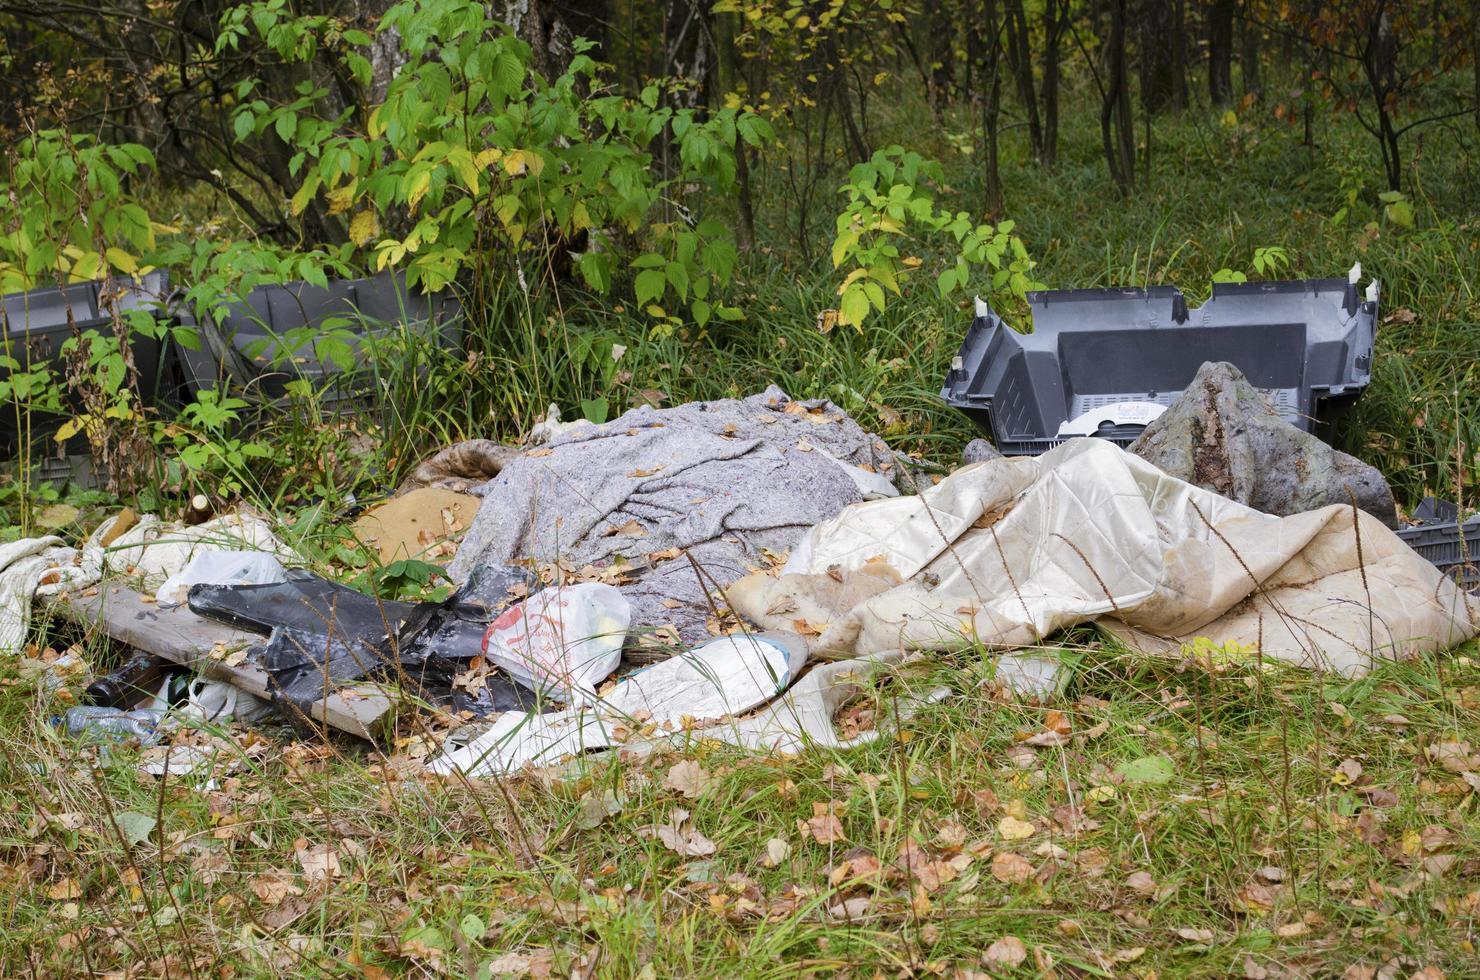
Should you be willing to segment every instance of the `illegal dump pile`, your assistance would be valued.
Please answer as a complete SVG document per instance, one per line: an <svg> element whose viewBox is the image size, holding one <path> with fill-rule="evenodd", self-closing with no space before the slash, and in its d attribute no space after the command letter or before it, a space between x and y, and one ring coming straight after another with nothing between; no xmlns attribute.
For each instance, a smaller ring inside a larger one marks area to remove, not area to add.
<svg viewBox="0 0 1480 980"><path fill-rule="evenodd" d="M54 619L100 632L137 654L61 718L72 734L190 743L171 773L209 763L211 746L191 737L192 720L260 722L274 714L306 736L386 740L413 723L430 736L432 772L490 777L620 747L633 753L706 739L766 752L846 746L877 737L878 729L838 728L837 711L867 689L881 665L972 647L992 652L999 684L1025 698L1056 691L1071 668L1051 647L1051 636L1090 623L1136 652L1173 655L1199 641L1235 658L1260 658L1355 677L1377 662L1448 648L1476 634L1477 599L1397 536L1394 500L1380 474L1293 424L1233 364L1208 362L1175 397L1150 391L1162 403L1100 404L1066 426L1120 413L1108 437L1072 437L1006 457L974 443L964 467L933 477L827 402L797 402L775 387L746 399L636 409L602 425L549 418L518 448L480 441L449 447L422 465L397 497L359 518L355 532L384 559L447 558L456 590L442 602L382 602L312 573L263 518L233 513L193 527L125 513L107 521L77 550L52 537L13 544L3 554L5 650L24 647L32 595ZM73 654L40 670L86 670ZM1129 439L1122 415L1130 410L1143 420Z"/></svg>

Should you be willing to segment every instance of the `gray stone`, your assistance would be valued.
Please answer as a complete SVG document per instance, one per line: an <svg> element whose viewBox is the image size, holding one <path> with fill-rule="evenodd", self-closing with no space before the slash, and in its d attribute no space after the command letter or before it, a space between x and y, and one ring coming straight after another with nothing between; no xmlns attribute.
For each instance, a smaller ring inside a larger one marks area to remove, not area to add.
<svg viewBox="0 0 1480 980"><path fill-rule="evenodd" d="M1003 454L996 449L987 439L978 438L970 441L965 448L962 455L963 464L972 464L993 459L1003 458Z"/></svg>
<svg viewBox="0 0 1480 980"><path fill-rule="evenodd" d="M1203 364L1191 385L1164 414L1150 424L1128 449L1168 474L1270 514L1284 516L1313 510L1332 504L1356 504L1392 527L1398 526L1394 497L1380 471L1284 421L1235 366L1225 362Z"/></svg>

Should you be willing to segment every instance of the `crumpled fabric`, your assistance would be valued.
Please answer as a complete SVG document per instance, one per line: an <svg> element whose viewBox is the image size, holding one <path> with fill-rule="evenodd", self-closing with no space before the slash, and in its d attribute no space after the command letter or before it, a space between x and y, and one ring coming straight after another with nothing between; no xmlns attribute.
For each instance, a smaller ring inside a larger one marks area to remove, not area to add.
<svg viewBox="0 0 1480 980"><path fill-rule="evenodd" d="M104 548L101 542L118 518L104 520L80 550L65 546L61 538L53 536L25 539L0 546L0 653L13 653L25 648L34 596L88 588L108 573L140 575L146 588L157 588L184 568L195 555L206 551L251 549L269 552L286 561L301 563L302 559L278 540L264 521L233 513L193 527L162 522L148 514Z"/></svg>
<svg viewBox="0 0 1480 980"><path fill-rule="evenodd" d="M705 622L715 614L708 594L765 562L764 552L785 553L810 527L871 496L894 492L890 482L901 466L887 446L828 402L796 402L775 386L747 399L689 403L664 410L641 406L608 423L559 428L544 445L506 463L496 479L473 491L484 500L448 572L460 584L479 566L504 565L528 559L543 563L559 561L574 569L628 562L632 567L617 584L632 605L634 629L672 626L685 644L710 638ZM704 571L702 577L676 549L686 550Z"/></svg>
<svg viewBox="0 0 1480 980"><path fill-rule="evenodd" d="M101 543L118 518L109 518L97 528L84 546L84 564L97 564L102 572L138 576L146 589L157 589L179 572L198 554L210 551L258 551L273 555L286 565L303 565L304 559L278 539L266 521L250 515L230 513L193 526L161 521L154 515L145 515L104 548Z"/></svg>
<svg viewBox="0 0 1480 980"><path fill-rule="evenodd" d="M813 655L840 658L902 651L956 649L975 642L997 650L1036 646L1056 630L1096 621L1139 651L1172 653L1199 636L1231 650L1352 676L1362 674L1379 658L1400 658L1449 647L1476 635L1480 605L1365 511L1338 504L1285 518L1268 515L1171 477L1107 441L1085 438L1068 441L1040 457L1005 458L963 467L917 496L855 505L807 533L778 578L752 574L726 588L726 599L741 616L769 628L792 629L806 617ZM887 566L901 584L875 571L863 597L844 607L827 604L839 585L875 565Z"/></svg>
<svg viewBox="0 0 1480 980"><path fill-rule="evenodd" d="M23 650L27 639L34 595L55 595L65 590L85 588L98 580L99 568L83 564L81 555L76 549L64 546L61 538L53 535L19 540L0 546L0 654L13 654Z"/></svg>

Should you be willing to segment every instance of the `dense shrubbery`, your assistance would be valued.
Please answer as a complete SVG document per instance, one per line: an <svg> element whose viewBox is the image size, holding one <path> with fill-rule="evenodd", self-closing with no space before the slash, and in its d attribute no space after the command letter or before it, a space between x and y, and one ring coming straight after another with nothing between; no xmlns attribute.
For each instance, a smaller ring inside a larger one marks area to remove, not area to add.
<svg viewBox="0 0 1480 980"><path fill-rule="evenodd" d="M73 340L65 372L10 361L0 394L21 415L42 409L69 415L60 436L85 435L96 455L146 454L153 467L109 468L117 489L149 492L151 507L194 491L270 501L335 496L388 480L428 446L459 436L521 431L551 400L603 419L637 402L731 393L774 379L804 394L827 396L927 452L965 435L930 396L972 291L1010 312L1026 288L1175 281L1196 296L1210 280L1339 273L1359 257L1417 312L1384 336L1392 340L1443 325L1453 349L1472 350L1475 304L1459 284L1474 271L1474 193L1463 181L1475 136L1458 117L1467 109L1470 22L1446 6L1422 24L1372 1L1349 16L1277 23L1261 3L1238 7L1241 101L1220 6L1193 11L1210 30L1209 106L1187 84L1199 70L1191 22L1162 25L1160 36L1113 3L1108 14L1079 5L987 4L932 12L882 0L604 7L576 40L544 4L512 4L510 27L470 0L401 0L366 11L254 1L205 23L181 5L161 4L180 35L174 63L190 94L165 71L131 75L169 34L129 35L134 60L126 70L79 26L56 43L98 68L96 77L41 68L30 105L15 118L0 198L0 280L7 291L164 268L202 314L261 284L400 271L419 289L455 291L466 309L465 350L444 352L397 335L373 352L379 410L349 419L321 412L313 390L261 417L253 404L215 392L188 405L151 407L138 389L130 338L198 344L190 331L141 313L119 316L110 335ZM1412 493L1469 469L1466 396L1438 412L1427 406L1437 391L1459 391L1459 360L1392 346L1350 435ZM130 79L152 94L140 105L117 109L105 99L96 78ZM311 337L315 355L342 364L352 356L342 329ZM18 35L52 36L26 11L9 15ZM1134 66L1143 119L1126 131ZM359 455L343 451L342 429L363 430Z"/></svg>

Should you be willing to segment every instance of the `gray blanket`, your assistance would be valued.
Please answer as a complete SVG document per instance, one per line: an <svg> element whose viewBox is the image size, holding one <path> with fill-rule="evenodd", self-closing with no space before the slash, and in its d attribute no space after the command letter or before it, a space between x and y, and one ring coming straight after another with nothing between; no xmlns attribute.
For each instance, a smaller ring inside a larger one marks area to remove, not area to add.
<svg viewBox="0 0 1480 980"><path fill-rule="evenodd" d="M506 464L497 477L474 490L484 501L449 571L459 584L479 565L502 565L521 559L603 568L622 561L634 565L630 583L619 585L633 606L634 631L672 626L686 645L705 639L712 610L707 595L764 562L763 550L784 553L811 527L865 497L858 481L868 482L871 471L893 480L900 467L887 445L828 402L796 402L775 386L747 399L690 403L666 409L637 408L606 424L571 428ZM701 567L702 575L676 549L686 551Z"/></svg>

